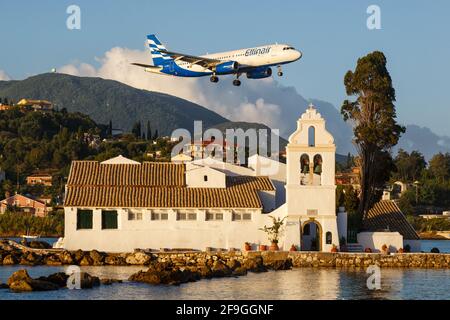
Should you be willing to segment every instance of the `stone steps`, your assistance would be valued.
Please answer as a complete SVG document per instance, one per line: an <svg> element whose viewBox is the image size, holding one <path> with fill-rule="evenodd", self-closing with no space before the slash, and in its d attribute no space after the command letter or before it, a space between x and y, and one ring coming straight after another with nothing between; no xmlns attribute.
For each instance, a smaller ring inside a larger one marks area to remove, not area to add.
<svg viewBox="0 0 450 320"><path fill-rule="evenodd" d="M359 244L347 244L347 252L363 252L364 250L364 248Z"/></svg>

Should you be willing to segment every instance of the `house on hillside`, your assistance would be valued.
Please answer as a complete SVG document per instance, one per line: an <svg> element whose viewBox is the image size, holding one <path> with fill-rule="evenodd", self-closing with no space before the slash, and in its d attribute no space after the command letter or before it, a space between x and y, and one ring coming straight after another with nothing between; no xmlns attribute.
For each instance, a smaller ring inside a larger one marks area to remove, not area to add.
<svg viewBox="0 0 450 320"><path fill-rule="evenodd" d="M53 183L53 178L51 174L50 173L42 172L37 172L33 174L27 177L26 176L26 181L27 185L31 186L42 185L47 187L51 187Z"/></svg>
<svg viewBox="0 0 450 320"><path fill-rule="evenodd" d="M39 201L29 196L19 195L21 194L16 194L1 201L0 202L0 214L4 214L7 210L13 209L13 211L22 213L29 214L39 217L44 217L48 215L49 210L44 202Z"/></svg>
<svg viewBox="0 0 450 320"><path fill-rule="evenodd" d="M242 248L247 241L255 248L261 244L270 245L267 235L259 229L265 226L272 226L272 217L284 219L285 223L278 245L286 251L293 245L303 250L330 251L333 245L339 246L339 238L347 233L345 212L336 213L335 200L335 146L333 136L325 129L325 121L312 104L297 122L297 130L290 136L286 154L287 162L284 168L271 161L255 158L247 168L212 159L201 159L185 163L140 163L121 157L100 163L95 161L74 161L71 166L65 194L65 229L64 248L71 250L99 250L113 252L133 251L134 249L187 248L202 250L208 247L217 248ZM285 203L277 205L277 190L272 179L286 180ZM314 171L302 172L302 162L306 159L311 159Z"/></svg>
<svg viewBox="0 0 450 320"><path fill-rule="evenodd" d="M52 111L53 109L53 104L50 102L46 100L39 100L25 99L21 99L16 105L25 110L42 111Z"/></svg>
<svg viewBox="0 0 450 320"><path fill-rule="evenodd" d="M5 111L9 110L13 108L13 106L8 105L0 103L0 111Z"/></svg>

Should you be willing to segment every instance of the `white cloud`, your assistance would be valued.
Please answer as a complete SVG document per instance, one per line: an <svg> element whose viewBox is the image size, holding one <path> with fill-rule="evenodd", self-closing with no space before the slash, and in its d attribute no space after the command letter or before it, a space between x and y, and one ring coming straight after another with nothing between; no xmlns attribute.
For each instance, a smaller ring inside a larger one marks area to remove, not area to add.
<svg viewBox="0 0 450 320"><path fill-rule="evenodd" d="M11 77L4 71L0 69L0 81L6 81L11 80Z"/></svg>

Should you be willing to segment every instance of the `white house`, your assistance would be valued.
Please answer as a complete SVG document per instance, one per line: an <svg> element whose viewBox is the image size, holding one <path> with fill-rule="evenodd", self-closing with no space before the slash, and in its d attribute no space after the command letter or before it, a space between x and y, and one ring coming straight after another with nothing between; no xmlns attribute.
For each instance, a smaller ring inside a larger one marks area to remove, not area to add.
<svg viewBox="0 0 450 320"><path fill-rule="evenodd" d="M288 250L292 244L305 250L329 251L333 244L339 245L340 233L346 236L346 212L335 213L335 150L334 139L325 127L325 121L311 105L298 121L298 128L290 137L287 149L287 165L277 165L255 157L247 168L211 159L182 163L138 163L121 157L101 163L93 161L73 161L66 187L65 210L65 231L64 248L71 250L81 249L86 250L94 249L112 252L132 251L137 248L152 249L169 248L173 249L242 248L245 242L251 243L255 249L258 244L270 245L266 234L259 229L265 225L269 226L272 222L270 216L285 218L286 222L279 244L282 249ZM278 203L280 187L275 188L273 180L286 182L285 191L286 200L284 204ZM277 167L277 171L268 169Z"/></svg>

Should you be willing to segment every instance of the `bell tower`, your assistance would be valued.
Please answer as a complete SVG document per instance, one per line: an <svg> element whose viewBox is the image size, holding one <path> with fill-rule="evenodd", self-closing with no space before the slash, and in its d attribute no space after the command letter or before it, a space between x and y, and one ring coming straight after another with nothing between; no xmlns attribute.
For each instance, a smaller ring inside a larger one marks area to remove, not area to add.
<svg viewBox="0 0 450 320"><path fill-rule="evenodd" d="M302 241L310 243L318 240L314 246L315 250L324 251L330 249L333 244L339 245L337 230L335 197L335 156L336 148L333 137L326 129L326 122L311 103L306 111L297 122L297 129L289 138L289 143L287 147L286 199L288 220L298 226L298 230L291 234L289 241L296 243L302 239L304 233L309 232L311 225L304 229L307 224L313 222L318 226L314 230L314 236ZM304 250L309 250L304 244L301 245Z"/></svg>

